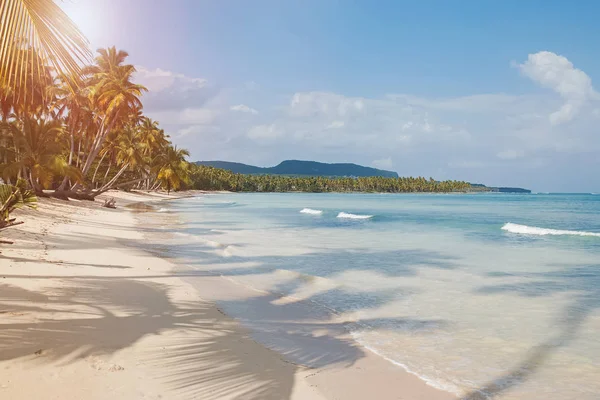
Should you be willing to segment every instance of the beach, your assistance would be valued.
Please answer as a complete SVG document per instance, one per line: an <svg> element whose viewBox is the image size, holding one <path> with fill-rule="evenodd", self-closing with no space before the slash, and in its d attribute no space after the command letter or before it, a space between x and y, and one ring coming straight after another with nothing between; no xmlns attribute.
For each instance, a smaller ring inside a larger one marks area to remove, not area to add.
<svg viewBox="0 0 600 400"><path fill-rule="evenodd" d="M298 346L294 352L279 352L265 346L243 325L210 300L217 295L240 301L265 300L263 295L218 276L196 274L188 276L173 271L178 267L171 260L162 257L158 239L152 249L148 249L148 237L156 238L162 233L146 223L146 214L126 205L143 202L154 204L183 195L127 193L111 191L94 202L41 199L37 210L21 209L13 215L26 223L3 231L3 238L14 241L14 245L2 245L0 256L0 372L0 398L13 399L370 399L377 392L376 399L453 399L453 395L430 386L418 378L357 344L346 331L327 324L301 335L307 346ZM318 352L320 347L325 354L334 348L340 356L317 365L303 361L304 351ZM117 210L101 208L101 199L113 196L117 201ZM291 324L281 331L282 337L294 330ZM267 305L278 300L270 299Z"/></svg>

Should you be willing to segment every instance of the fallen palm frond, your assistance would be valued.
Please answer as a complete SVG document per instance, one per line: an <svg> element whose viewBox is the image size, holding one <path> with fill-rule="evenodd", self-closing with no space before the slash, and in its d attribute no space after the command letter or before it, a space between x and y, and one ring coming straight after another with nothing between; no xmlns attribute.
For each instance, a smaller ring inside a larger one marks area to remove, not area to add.
<svg viewBox="0 0 600 400"><path fill-rule="evenodd" d="M36 208L37 198L33 192L33 191L26 189L26 182L23 180L19 180L15 186L6 184L0 184L0 230L23 223L17 221L13 218L10 218L10 213L17 208L26 206L32 208Z"/></svg>

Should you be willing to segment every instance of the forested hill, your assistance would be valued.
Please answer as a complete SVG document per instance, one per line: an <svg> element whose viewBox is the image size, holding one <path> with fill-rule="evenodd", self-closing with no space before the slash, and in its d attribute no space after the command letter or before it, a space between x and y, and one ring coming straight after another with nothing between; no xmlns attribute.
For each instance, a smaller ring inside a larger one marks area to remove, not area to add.
<svg viewBox="0 0 600 400"><path fill-rule="evenodd" d="M311 176L334 177L373 177L378 176L392 178L399 178L396 172L377 169L350 163L337 163L331 164L312 161L287 160L274 167L269 167L265 168L239 163L223 161L199 161L194 164L208 166L228 170L234 173L245 174L285 175L292 176Z"/></svg>

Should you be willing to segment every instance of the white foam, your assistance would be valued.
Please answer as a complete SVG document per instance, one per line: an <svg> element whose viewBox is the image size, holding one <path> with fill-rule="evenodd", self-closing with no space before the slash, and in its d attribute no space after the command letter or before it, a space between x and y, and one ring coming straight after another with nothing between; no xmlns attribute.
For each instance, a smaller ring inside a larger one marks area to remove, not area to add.
<svg viewBox="0 0 600 400"><path fill-rule="evenodd" d="M561 230L533 227L511 223L506 223L501 229L509 232L518 234L539 235L543 236L550 235L566 235L583 236L587 236L600 237L600 233L593 232L579 231Z"/></svg>
<svg viewBox="0 0 600 400"><path fill-rule="evenodd" d="M393 364L400 367L412 375L416 376L430 386L459 396L462 394L459 388L449 383L445 383L439 380L433 379L427 376L419 374L410 368L405 364L386 356L381 352L377 349L368 345L363 341L361 339L358 332L351 331L350 334L356 342L357 342L363 347L380 357ZM486 400L489 396L485 396Z"/></svg>
<svg viewBox="0 0 600 400"><path fill-rule="evenodd" d="M173 234L177 236L182 237L196 241L204 244L209 247L218 248L223 248L227 246L223 244L218 242L206 239L200 236L195 235L183 232L174 232Z"/></svg>
<svg viewBox="0 0 600 400"><path fill-rule="evenodd" d="M337 218L350 219L369 219L373 217L372 215L362 215L352 214L344 212L340 212L337 216Z"/></svg>
<svg viewBox="0 0 600 400"><path fill-rule="evenodd" d="M166 212L170 211L169 210L165 208L160 208L157 212L161 213Z"/></svg>
<svg viewBox="0 0 600 400"><path fill-rule="evenodd" d="M321 215L323 211L322 210L318 210L307 208L305 208L301 210L300 213L315 215Z"/></svg>

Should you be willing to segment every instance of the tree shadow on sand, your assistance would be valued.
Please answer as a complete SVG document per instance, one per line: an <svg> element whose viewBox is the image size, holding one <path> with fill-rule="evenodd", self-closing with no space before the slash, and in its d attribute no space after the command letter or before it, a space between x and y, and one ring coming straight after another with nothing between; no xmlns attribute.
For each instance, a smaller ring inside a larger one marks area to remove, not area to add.
<svg viewBox="0 0 600 400"><path fill-rule="evenodd" d="M212 305L203 302L175 303L171 300L166 286L159 283L143 281L144 277L119 277L111 278L91 277L61 277L69 284L65 287L51 287L42 293L7 284L0 285L0 313L3 317L0 326L0 361L22 358L31 363L53 363L63 366L80 359L91 362L94 358L113 355L150 335L160 335L168 338L165 345L150 350L141 357L148 364L158 367L159 379L167 384L174 394L183 398L219 399L224 397L235 399L286 399L290 397L294 386L295 375L299 367L293 361L312 367L350 366L366 354L353 340L334 337L334 333L345 329L346 324L329 322L329 316L321 315L309 322L297 323L284 316L291 312L298 312L297 305L271 305L269 319L260 321L267 329L277 329L278 346L289 363L282 361L276 369L268 358L260 357L250 360L246 355L252 345L266 351L229 319L223 319ZM36 313L36 322L23 322L21 315ZM260 296L246 301L272 303L273 298ZM363 323L400 324L404 321L367 321ZM173 276L153 276L153 280L173 278ZM55 278L38 276L38 279Z"/></svg>
<svg viewBox="0 0 600 400"><path fill-rule="evenodd" d="M258 360L249 363L242 358L249 340L245 334L240 334L231 321L216 320L218 313L209 303L175 304L169 299L166 286L155 283L118 279L70 280L73 285L66 288L50 288L48 296L9 285L0 285L0 312L3 317L0 332L0 361L23 357L31 363L54 363L64 365L82 359L87 361L99 356L111 355L132 345L144 337L172 332L164 347L151 350L141 357L148 363L157 365L166 375L158 377L170 386L176 395L185 398L219 399L223 397L245 399L277 399L288 398L294 383L295 366L287 365L276 371L270 370ZM19 322L19 317L30 312L42 313L37 322ZM356 353L347 353L355 357L361 356ZM49 348L41 348L43 342Z"/></svg>
<svg viewBox="0 0 600 400"><path fill-rule="evenodd" d="M559 313L556 323L558 333L543 343L533 348L524 360L505 374L466 395L462 400L486 400L496 398L507 391L521 385L533 376L558 349L564 347L577 338L579 330L591 314L600 308L600 265L585 265L564 268L555 271L538 273L508 274L500 272L488 274L493 277L519 276L530 280L520 283L495 285L482 287L476 292L481 294L512 293L526 297L546 296L561 292L572 293L571 302Z"/></svg>

